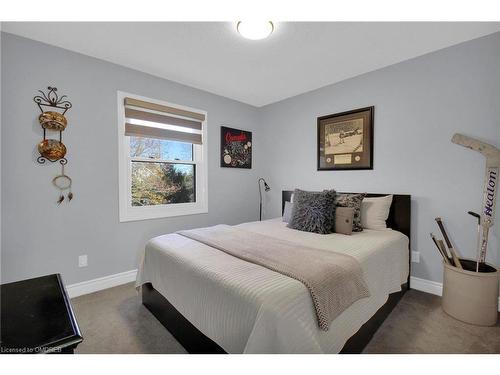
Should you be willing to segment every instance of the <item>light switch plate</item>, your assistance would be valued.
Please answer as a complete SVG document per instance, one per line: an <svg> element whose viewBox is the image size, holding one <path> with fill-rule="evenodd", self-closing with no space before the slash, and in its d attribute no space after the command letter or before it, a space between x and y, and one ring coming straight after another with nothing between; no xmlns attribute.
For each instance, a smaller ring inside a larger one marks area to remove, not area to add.
<svg viewBox="0 0 500 375"><path fill-rule="evenodd" d="M420 261L420 253L417 251L412 251L411 254L411 261L414 263L419 263Z"/></svg>

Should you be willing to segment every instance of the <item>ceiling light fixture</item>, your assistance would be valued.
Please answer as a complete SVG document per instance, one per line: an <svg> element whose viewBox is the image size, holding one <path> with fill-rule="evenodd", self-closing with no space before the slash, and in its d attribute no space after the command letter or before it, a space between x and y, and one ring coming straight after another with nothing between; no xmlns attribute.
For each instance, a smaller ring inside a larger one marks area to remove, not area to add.
<svg viewBox="0 0 500 375"><path fill-rule="evenodd" d="M236 26L238 32L244 37L248 39L255 40L265 39L270 36L274 29L274 24L270 21L239 21Z"/></svg>

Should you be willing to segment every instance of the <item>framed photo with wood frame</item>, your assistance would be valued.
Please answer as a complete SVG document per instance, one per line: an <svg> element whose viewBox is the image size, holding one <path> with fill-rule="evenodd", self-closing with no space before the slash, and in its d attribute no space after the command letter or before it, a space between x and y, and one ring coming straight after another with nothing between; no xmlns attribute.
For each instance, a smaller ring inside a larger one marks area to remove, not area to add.
<svg viewBox="0 0 500 375"><path fill-rule="evenodd" d="M317 170L352 170L373 169L373 144L374 106L349 111L320 117L317 120Z"/></svg>

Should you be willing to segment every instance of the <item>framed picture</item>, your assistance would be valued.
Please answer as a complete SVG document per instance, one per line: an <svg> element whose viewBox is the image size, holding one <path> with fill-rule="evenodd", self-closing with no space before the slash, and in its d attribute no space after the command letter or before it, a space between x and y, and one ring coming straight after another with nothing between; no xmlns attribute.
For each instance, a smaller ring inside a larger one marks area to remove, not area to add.
<svg viewBox="0 0 500 375"><path fill-rule="evenodd" d="M221 167L234 168L243 168L250 169L252 166L252 132L221 126L221 159L220 163Z"/></svg>
<svg viewBox="0 0 500 375"><path fill-rule="evenodd" d="M373 169L373 136L374 114L374 106L330 115L317 118L317 170L342 170Z"/></svg>

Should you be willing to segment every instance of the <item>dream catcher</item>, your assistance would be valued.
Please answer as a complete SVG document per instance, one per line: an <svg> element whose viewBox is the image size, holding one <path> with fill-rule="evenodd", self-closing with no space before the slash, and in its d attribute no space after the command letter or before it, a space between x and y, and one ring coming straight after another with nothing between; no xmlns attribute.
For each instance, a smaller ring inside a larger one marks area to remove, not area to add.
<svg viewBox="0 0 500 375"><path fill-rule="evenodd" d="M72 103L67 100L65 95L59 96L57 92L57 88L49 86L47 93L39 90L40 95L35 96L33 99L40 109L41 113L38 119L43 131L43 139L37 146L40 155L37 159L37 163L44 164L48 161L52 163L57 162L61 165L61 174L54 177L52 183L60 192L57 202L60 205L65 199L64 195L67 191L66 197L68 202L73 199L73 194L71 190L72 182L71 178L65 174L65 166L68 162L65 157L67 149L62 140L62 133L66 128L68 124L65 114L72 106ZM56 139L47 137L52 134L56 134Z"/></svg>
<svg viewBox="0 0 500 375"><path fill-rule="evenodd" d="M64 163L62 166L62 172L61 174L54 177L52 181L53 185L57 188L58 188L60 192L59 197L57 201L58 204L61 204L65 199L64 193L68 190L67 197L67 201L70 202L73 198L73 194L71 190L72 183L72 179L68 176L64 174Z"/></svg>

